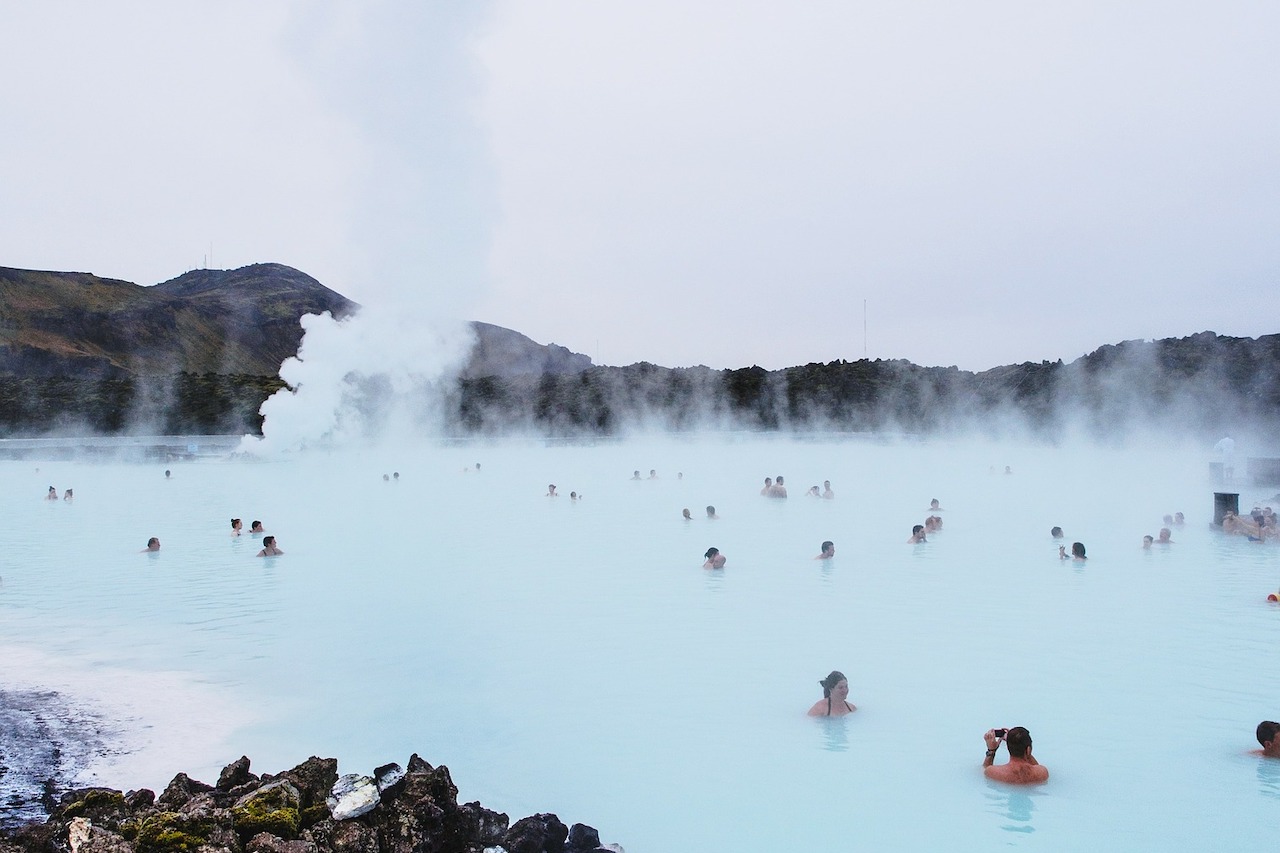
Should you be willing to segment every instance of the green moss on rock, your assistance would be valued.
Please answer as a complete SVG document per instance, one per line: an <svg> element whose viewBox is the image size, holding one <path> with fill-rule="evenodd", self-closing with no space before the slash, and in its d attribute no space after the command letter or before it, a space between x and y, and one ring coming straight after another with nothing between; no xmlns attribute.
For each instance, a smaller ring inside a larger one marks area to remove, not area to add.
<svg viewBox="0 0 1280 853"><path fill-rule="evenodd" d="M309 806L300 813L301 825L304 828L309 828L329 818L331 814L329 808L324 803Z"/></svg>
<svg viewBox="0 0 1280 853"><path fill-rule="evenodd" d="M188 853L208 841L209 834L214 828L213 820L205 818L189 818L174 812L162 812L144 820L137 830L136 842L139 853Z"/></svg>
<svg viewBox="0 0 1280 853"><path fill-rule="evenodd" d="M63 809L62 816L69 818L83 816L87 812L105 809L122 809L126 807L125 797L118 791L96 789L88 791L83 798L72 803Z"/></svg>

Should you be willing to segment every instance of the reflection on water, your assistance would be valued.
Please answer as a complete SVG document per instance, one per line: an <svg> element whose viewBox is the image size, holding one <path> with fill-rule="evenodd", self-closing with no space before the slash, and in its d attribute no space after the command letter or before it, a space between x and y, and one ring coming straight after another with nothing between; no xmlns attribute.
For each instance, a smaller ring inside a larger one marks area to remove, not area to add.
<svg viewBox="0 0 1280 853"><path fill-rule="evenodd" d="M819 717L815 719L822 734L822 749L833 752L844 752L849 750L849 741L846 721L849 715L842 717Z"/></svg>
<svg viewBox="0 0 1280 853"><path fill-rule="evenodd" d="M1040 789L1004 785L996 782L988 781L988 790L986 796L991 811L1008 822L999 825L1001 829L1007 832L1030 834L1036 831L1032 823L1032 819L1034 808L1033 793L1038 794Z"/></svg>
<svg viewBox="0 0 1280 853"><path fill-rule="evenodd" d="M1263 795L1280 799L1280 760L1266 757L1258 759L1257 770L1257 775L1260 791Z"/></svg>

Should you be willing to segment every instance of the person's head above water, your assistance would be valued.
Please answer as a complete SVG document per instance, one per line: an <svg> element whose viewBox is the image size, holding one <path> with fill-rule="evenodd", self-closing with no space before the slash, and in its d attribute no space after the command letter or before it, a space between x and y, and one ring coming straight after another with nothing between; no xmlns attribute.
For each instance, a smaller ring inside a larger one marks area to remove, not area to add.
<svg viewBox="0 0 1280 853"><path fill-rule="evenodd" d="M1084 544L1080 542L1073 542L1071 550L1072 556L1077 559L1086 559L1086 550Z"/></svg>
<svg viewBox="0 0 1280 853"><path fill-rule="evenodd" d="M825 558L834 556L835 550L833 541L827 540L823 542L822 541L820 549L821 553L820 556Z"/></svg>
<svg viewBox="0 0 1280 853"><path fill-rule="evenodd" d="M1256 737L1262 749L1263 754L1273 757L1280 758L1280 723L1272 721L1264 721L1258 724L1256 731Z"/></svg>
<svg viewBox="0 0 1280 853"><path fill-rule="evenodd" d="M847 679L844 674L839 671L831 671L827 677L818 682L823 689L823 698L830 698L831 692L842 681L847 683Z"/></svg>
<svg viewBox="0 0 1280 853"><path fill-rule="evenodd" d="M930 509L937 509L940 507L940 503L937 498L933 498L930 502Z"/></svg>
<svg viewBox="0 0 1280 853"><path fill-rule="evenodd" d="M263 532L264 529L261 520L255 520L251 522L251 532L254 533Z"/></svg>
<svg viewBox="0 0 1280 853"><path fill-rule="evenodd" d="M706 508L706 514L708 518L717 518L716 510L713 505L708 505Z"/></svg>
<svg viewBox="0 0 1280 853"><path fill-rule="evenodd" d="M160 540L156 537L152 537L148 540L146 550L151 551L156 551L160 550Z"/></svg>
<svg viewBox="0 0 1280 853"><path fill-rule="evenodd" d="M1143 535L1143 548L1149 548L1153 543L1153 537L1150 535Z"/></svg>
<svg viewBox="0 0 1280 853"><path fill-rule="evenodd" d="M1051 527L1051 537L1055 539L1063 538L1064 534L1062 528L1058 526Z"/></svg>
<svg viewBox="0 0 1280 853"><path fill-rule="evenodd" d="M1024 727L1019 726L1008 729L1004 740L1010 756L1018 758L1025 758L1028 752L1032 747L1032 741L1028 730Z"/></svg>
<svg viewBox="0 0 1280 853"><path fill-rule="evenodd" d="M706 561L703 568L722 568L726 562L726 558L716 547L710 547L704 555Z"/></svg>
<svg viewBox="0 0 1280 853"><path fill-rule="evenodd" d="M687 520L691 520L691 511L687 508L682 509L682 517Z"/></svg>
<svg viewBox="0 0 1280 853"><path fill-rule="evenodd" d="M234 530L239 530L242 526L242 522L240 518L233 518L230 520L231 524L231 528Z"/></svg>

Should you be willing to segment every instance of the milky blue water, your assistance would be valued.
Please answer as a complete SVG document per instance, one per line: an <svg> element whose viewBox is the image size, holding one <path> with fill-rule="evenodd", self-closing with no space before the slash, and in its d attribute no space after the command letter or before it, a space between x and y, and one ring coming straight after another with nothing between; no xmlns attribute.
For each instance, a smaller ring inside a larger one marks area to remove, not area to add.
<svg viewBox="0 0 1280 853"><path fill-rule="evenodd" d="M258 772L285 769L313 754L339 757L342 772L363 772L414 753L450 768L462 797L519 817L544 810L591 824L632 853L877 849L1274 849L1280 763L1252 755L1256 722L1280 717L1280 607L1264 600L1280 586L1280 549L1213 533L1209 450L1161 445L1067 450L990 444L767 439L719 436L568 448L526 443L303 456L267 462L213 460L165 465L0 461L0 508L5 554L0 583L0 674L6 684L48 684L108 709L125 707L124 751L88 774L112 787L161 787L180 769L211 781L223 764L248 753ZM1021 791L986 782L980 770L987 727L1027 725L1051 782ZM829 722L805 717L828 670L846 672L858 713ZM229 536L231 516L263 520L286 556L255 559L261 542ZM1089 547L1086 565L1060 562L1048 529L1056 524ZM1143 551L1140 538L1176 510L1187 515L1171 546ZM945 529L922 546L904 542L937 496ZM783 473L792 491L786 502L760 498L762 478ZM709 545L728 555L724 571L700 568ZM48 485L76 489L73 503L43 501ZM804 489L830 478L836 499L805 498ZM1276 490L1241 486L1244 509ZM834 561L813 561L824 538L837 543ZM150 535L163 541L159 555L139 554ZM631 482L631 471L654 468L660 479Z"/></svg>

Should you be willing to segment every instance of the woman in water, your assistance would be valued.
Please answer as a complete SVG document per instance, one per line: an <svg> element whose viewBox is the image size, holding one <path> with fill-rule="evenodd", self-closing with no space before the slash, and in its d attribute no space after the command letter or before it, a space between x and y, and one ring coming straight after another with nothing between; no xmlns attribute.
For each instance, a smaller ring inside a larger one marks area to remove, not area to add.
<svg viewBox="0 0 1280 853"><path fill-rule="evenodd" d="M815 703L807 712L808 716L819 717L838 717L846 715L856 710L856 706L847 701L848 691L848 682L845 676L839 671L832 671L827 677L818 682L823 688L824 698Z"/></svg>
<svg viewBox="0 0 1280 853"><path fill-rule="evenodd" d="M242 520L238 518L231 518L231 525L232 530L231 537L237 537L241 535L242 525Z"/></svg>
<svg viewBox="0 0 1280 853"><path fill-rule="evenodd" d="M251 524L250 534L255 535L261 535L265 534L265 530L260 520L254 520Z"/></svg>
<svg viewBox="0 0 1280 853"><path fill-rule="evenodd" d="M705 556L706 560L703 565L703 568L714 569L719 569L724 567L727 559L716 547L711 547L706 551Z"/></svg>

